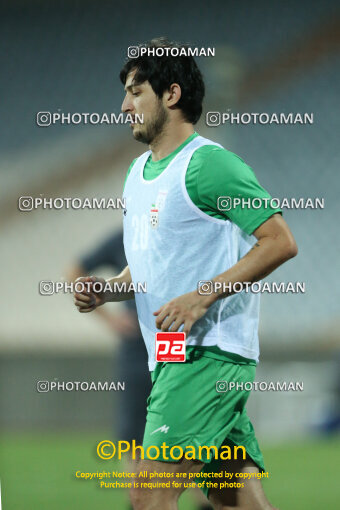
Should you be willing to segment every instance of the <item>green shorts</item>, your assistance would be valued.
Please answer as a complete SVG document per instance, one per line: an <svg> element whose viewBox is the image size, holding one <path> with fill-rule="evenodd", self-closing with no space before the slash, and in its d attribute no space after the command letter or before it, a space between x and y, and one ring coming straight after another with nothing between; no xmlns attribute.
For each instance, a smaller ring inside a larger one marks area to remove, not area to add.
<svg viewBox="0 0 340 510"><path fill-rule="evenodd" d="M263 457L256 439L253 427L246 412L245 405L250 392L234 388L225 392L218 392L215 385L219 381L225 381L239 383L253 382L256 368L253 364L230 362L205 356L203 349L187 348L187 361L183 363L158 363L152 374L153 386L148 400L147 419L143 443L144 452L149 448L153 456L157 446L161 454L153 460L168 462L176 462L174 457L180 455L180 449L174 449L171 457L169 453L172 446L180 446L185 453L192 445L197 453L200 447L215 446L220 452L223 445L244 447L248 456L264 471ZM221 460L215 459L214 448L208 453L207 448L201 448L199 459L206 464L202 471L213 472L218 471ZM168 448L164 451L164 442ZM241 454L238 458L243 458Z"/></svg>

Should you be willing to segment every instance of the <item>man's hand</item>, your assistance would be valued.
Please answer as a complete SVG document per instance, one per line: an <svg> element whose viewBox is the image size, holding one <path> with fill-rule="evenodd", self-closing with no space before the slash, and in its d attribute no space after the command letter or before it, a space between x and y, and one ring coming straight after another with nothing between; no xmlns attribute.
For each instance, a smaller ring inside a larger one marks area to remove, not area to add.
<svg viewBox="0 0 340 510"><path fill-rule="evenodd" d="M86 277L82 277L78 278L75 283L82 282L84 285L84 290L81 292L74 292L74 302L77 307L79 312L83 313L87 313L93 311L99 306L103 305L106 301L106 294L104 290L100 290L105 288L106 281L102 278L91 276Z"/></svg>
<svg viewBox="0 0 340 510"><path fill-rule="evenodd" d="M157 316L156 321L156 327L165 333L167 331L174 332L178 331L182 324L184 325L183 332L188 335L194 323L204 315L212 302L209 296L200 295L196 290L178 297L172 300L159 308L153 315Z"/></svg>

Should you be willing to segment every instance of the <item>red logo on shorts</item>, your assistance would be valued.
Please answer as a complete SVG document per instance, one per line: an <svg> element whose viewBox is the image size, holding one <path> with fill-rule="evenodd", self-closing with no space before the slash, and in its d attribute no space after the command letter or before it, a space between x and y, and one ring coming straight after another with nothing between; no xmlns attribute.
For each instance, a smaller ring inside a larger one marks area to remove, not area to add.
<svg viewBox="0 0 340 510"><path fill-rule="evenodd" d="M184 332L160 332L156 334L156 340L155 344L156 360L158 362L185 362L186 358L186 345L185 340L186 336Z"/></svg>

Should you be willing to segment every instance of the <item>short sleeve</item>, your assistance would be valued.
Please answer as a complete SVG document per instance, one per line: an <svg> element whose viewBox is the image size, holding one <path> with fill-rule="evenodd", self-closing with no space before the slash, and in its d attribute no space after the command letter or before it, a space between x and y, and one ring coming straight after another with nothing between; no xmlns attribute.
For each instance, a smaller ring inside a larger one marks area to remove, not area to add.
<svg viewBox="0 0 340 510"><path fill-rule="evenodd" d="M228 219L236 224L245 232L250 235L265 221L274 214L283 212L271 203L271 196L259 183L252 169L239 157L234 153L215 146L202 160L197 177L197 193L200 203L220 217Z"/></svg>

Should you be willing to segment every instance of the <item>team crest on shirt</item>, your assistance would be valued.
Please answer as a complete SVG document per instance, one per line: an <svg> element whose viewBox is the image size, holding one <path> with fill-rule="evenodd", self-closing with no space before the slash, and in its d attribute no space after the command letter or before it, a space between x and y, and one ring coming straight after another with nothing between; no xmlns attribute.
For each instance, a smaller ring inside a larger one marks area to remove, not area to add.
<svg viewBox="0 0 340 510"><path fill-rule="evenodd" d="M167 195L169 191L161 190L158 193L155 201L152 205L150 212L150 222L151 228L156 229L159 227L160 218L159 213L164 209Z"/></svg>
<svg viewBox="0 0 340 510"><path fill-rule="evenodd" d="M150 212L150 222L151 228L155 229L158 228L159 224L159 211L155 204L152 204L152 206Z"/></svg>

